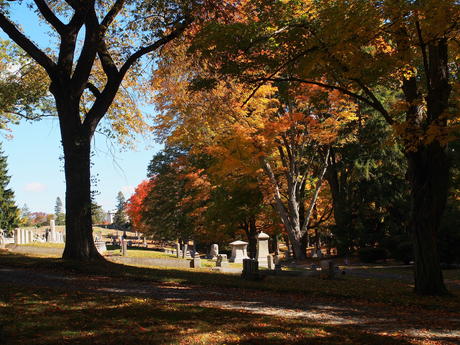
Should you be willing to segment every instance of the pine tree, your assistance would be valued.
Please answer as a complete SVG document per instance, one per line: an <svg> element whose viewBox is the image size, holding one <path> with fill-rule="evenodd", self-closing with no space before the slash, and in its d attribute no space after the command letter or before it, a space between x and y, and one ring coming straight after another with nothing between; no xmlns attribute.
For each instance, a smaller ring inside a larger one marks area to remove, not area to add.
<svg viewBox="0 0 460 345"><path fill-rule="evenodd" d="M7 163L7 158L4 154L1 143L0 144L0 228L9 232L19 224L19 210L15 203L14 197L14 193L11 189L7 188L10 181L10 176L8 176Z"/></svg>
<svg viewBox="0 0 460 345"><path fill-rule="evenodd" d="M119 229L125 229L127 226L127 219L125 211L126 201L126 200L122 192L120 191L117 196L117 209L115 214L113 223L116 228Z"/></svg>
<svg viewBox="0 0 460 345"><path fill-rule="evenodd" d="M59 225L64 225L65 223L65 215L62 211L63 207L63 204L60 198L61 197L57 197L55 206L54 211L55 209L55 216L56 224Z"/></svg>

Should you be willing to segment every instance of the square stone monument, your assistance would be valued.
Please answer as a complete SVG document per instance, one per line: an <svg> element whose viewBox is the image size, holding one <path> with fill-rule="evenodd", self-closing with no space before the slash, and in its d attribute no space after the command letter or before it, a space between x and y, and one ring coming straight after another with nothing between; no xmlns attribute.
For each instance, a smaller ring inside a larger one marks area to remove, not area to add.
<svg viewBox="0 0 460 345"><path fill-rule="evenodd" d="M243 263L244 258L245 259L249 259L249 258L247 254L247 244L249 243L239 240L229 243L232 248L232 252L231 257L229 261L235 263Z"/></svg>
<svg viewBox="0 0 460 345"><path fill-rule="evenodd" d="M259 267L268 267L267 257L269 254L268 241L270 237L266 233L262 232L258 234L257 239L257 248L256 259L259 263Z"/></svg>

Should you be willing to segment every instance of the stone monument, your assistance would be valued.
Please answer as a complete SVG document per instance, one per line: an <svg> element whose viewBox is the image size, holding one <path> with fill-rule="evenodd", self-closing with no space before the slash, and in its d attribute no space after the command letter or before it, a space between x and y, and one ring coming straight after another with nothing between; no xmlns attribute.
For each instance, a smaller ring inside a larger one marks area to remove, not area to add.
<svg viewBox="0 0 460 345"><path fill-rule="evenodd" d="M239 240L238 240L231 243L229 244L232 248L232 252L231 257L229 261L235 263L242 263L244 259L249 259L248 255L247 254L247 244L249 243Z"/></svg>
<svg viewBox="0 0 460 345"><path fill-rule="evenodd" d="M218 244L212 244L211 247L209 255L209 258L212 260L217 260L218 254L219 256L219 251Z"/></svg>
<svg viewBox="0 0 460 345"><path fill-rule="evenodd" d="M48 242L52 242L52 243L56 242L56 236L55 221L56 220L52 219L50 221L50 235L48 239Z"/></svg>
<svg viewBox="0 0 460 345"><path fill-rule="evenodd" d="M262 232L257 235L257 248L256 259L259 263L259 267L268 267L267 258L269 254L268 241L270 237L266 233Z"/></svg>

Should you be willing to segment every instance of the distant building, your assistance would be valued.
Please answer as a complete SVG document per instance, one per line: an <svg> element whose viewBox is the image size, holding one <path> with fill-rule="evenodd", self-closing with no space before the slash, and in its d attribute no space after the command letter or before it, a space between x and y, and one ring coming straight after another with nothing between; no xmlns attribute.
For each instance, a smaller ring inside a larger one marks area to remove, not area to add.
<svg viewBox="0 0 460 345"><path fill-rule="evenodd" d="M113 224L114 220L115 212L113 211L108 211L106 215L106 223L109 224Z"/></svg>

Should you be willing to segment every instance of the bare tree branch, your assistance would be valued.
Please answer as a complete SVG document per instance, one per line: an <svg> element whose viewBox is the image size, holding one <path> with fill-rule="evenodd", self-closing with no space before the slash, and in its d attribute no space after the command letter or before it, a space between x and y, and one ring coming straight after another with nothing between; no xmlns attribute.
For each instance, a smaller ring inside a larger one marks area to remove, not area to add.
<svg viewBox="0 0 460 345"><path fill-rule="evenodd" d="M60 21L49 7L45 0L34 0L35 3L40 12L48 23L50 23L57 32L62 35L66 30L66 26Z"/></svg>

